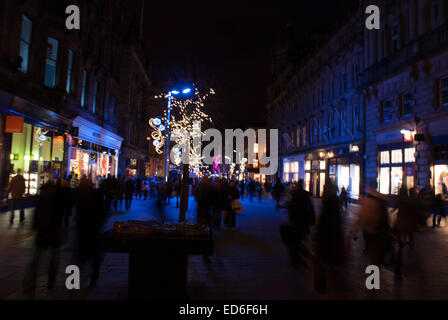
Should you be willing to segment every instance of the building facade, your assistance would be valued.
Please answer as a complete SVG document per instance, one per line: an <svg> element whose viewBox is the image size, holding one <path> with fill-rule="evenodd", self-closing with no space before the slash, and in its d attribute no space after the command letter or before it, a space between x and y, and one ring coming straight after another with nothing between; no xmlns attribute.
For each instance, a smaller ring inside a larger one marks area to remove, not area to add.
<svg viewBox="0 0 448 320"><path fill-rule="evenodd" d="M269 89L269 125L280 130L280 156L284 166L280 176L284 182L304 179L306 188L315 196L321 195L324 182L330 179L337 183L339 189L344 186L353 200L368 186L388 195L397 194L401 186L424 188L434 188L437 194L446 190L448 179L447 153L448 141L447 110L448 102L448 2L435 0L409 0L405 1L372 1L362 3L358 14L354 16L343 26L309 59L299 66L289 63L274 77ZM381 30L367 30L364 26L365 16L362 9L371 4L378 4L381 14Z"/></svg>
<svg viewBox="0 0 448 320"><path fill-rule="evenodd" d="M131 4L109 0L87 1L76 1L81 13L81 30L67 30L65 26L65 9L72 1L45 2L41 1L1 1L0 7L0 179L2 187L6 186L10 178L20 169L25 176L28 196L36 194L40 185L53 178L61 178L70 174L87 175L95 184L105 174L117 175L126 171L121 159L125 155L122 143L127 138L120 129L128 126L124 114L133 113L133 109L121 108L130 98L123 93L123 80L131 72L137 72L129 68L122 69L122 59L137 42L132 39L133 22L136 18L130 10Z"/></svg>
<svg viewBox="0 0 448 320"><path fill-rule="evenodd" d="M300 64L289 63L274 80L269 88L269 99L268 110L270 127L279 129L280 178L285 182L304 181L305 188L318 197L322 195L325 182L330 179L338 185L340 189L345 186L352 198L357 199L359 196L363 163L362 154L364 146L364 125L363 96L359 91L359 72L363 62L362 48L363 44L361 22L361 14L352 17L349 22L332 37L325 45L320 47L311 58Z"/></svg>

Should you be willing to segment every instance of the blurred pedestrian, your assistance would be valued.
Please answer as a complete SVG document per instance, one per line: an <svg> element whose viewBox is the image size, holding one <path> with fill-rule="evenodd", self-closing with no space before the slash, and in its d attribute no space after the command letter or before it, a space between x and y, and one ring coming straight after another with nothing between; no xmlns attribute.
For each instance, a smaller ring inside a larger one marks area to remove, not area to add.
<svg viewBox="0 0 448 320"><path fill-rule="evenodd" d="M284 191L284 187L279 178L278 177L275 184L273 187L273 195L276 202L276 208L279 209L280 207L280 203L281 197Z"/></svg>
<svg viewBox="0 0 448 320"><path fill-rule="evenodd" d="M130 177L132 176L128 176L125 183L125 204L126 210L129 210L131 206L133 195L133 194L135 190L135 185L133 179Z"/></svg>
<svg viewBox="0 0 448 320"><path fill-rule="evenodd" d="M289 193L287 194L285 204L288 211L288 223L280 226L280 232L282 239L288 250L290 261L294 267L301 265L307 266L306 260L309 256L309 251L304 244L310 232L310 228L315 224L315 212L308 192L303 189L303 180L300 180L295 188L291 188Z"/></svg>
<svg viewBox="0 0 448 320"><path fill-rule="evenodd" d="M34 211L33 228L36 232L35 241L35 249L30 263L25 273L23 284L23 288L26 294L30 294L34 295L36 286L36 279L40 263L44 253L49 249L50 251L50 258L48 268L48 278L47 287L50 289L54 287L58 270L59 254L59 248L61 244L61 240L64 200L61 196L61 189L56 186L52 180L41 186Z"/></svg>
<svg viewBox="0 0 448 320"><path fill-rule="evenodd" d="M144 200L147 200L149 190L150 186L149 183L148 178L145 178L142 182L142 186L141 186L144 198Z"/></svg>
<svg viewBox="0 0 448 320"><path fill-rule="evenodd" d="M91 263L91 273L89 285L89 288L94 287L99 277L102 256L100 242L100 233L105 217L106 212L105 211L102 190L100 189L94 189L93 184L85 177L83 177L77 189L76 217L78 236L78 258L81 266L82 265L90 261Z"/></svg>
<svg viewBox="0 0 448 320"><path fill-rule="evenodd" d="M14 212L17 206L19 207L20 211L20 223L23 223L25 221L24 202L24 198L23 196L25 192L26 187L24 178L21 173L21 169L18 169L16 174L11 180L7 189L8 193L11 193L11 205L10 224L13 224L14 218Z"/></svg>
<svg viewBox="0 0 448 320"><path fill-rule="evenodd" d="M117 213L119 207L120 211L122 209L123 195L124 197L125 187L124 182L122 176L119 174L116 180L113 184L113 199L115 212Z"/></svg>
<svg viewBox="0 0 448 320"><path fill-rule="evenodd" d="M339 197L341 202L341 208L344 208L344 210L347 210L348 204L348 199L347 192L345 188L346 187L342 187Z"/></svg>
<svg viewBox="0 0 448 320"><path fill-rule="evenodd" d="M357 233L360 228L364 237L365 247L365 251L369 257L369 264L371 264L379 266L385 263L385 258L386 254L393 254L393 241L396 239L389 225L388 209L387 208L388 201L387 197L381 194L372 188L369 188L365 197L361 197L360 202L361 206L357 217L353 225L351 232L351 236L355 240L357 240Z"/></svg>

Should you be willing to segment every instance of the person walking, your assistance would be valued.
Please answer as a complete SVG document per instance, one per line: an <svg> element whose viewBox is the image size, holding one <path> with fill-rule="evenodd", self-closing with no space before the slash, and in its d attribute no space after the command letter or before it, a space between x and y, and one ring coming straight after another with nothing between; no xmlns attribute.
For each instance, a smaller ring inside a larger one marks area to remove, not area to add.
<svg viewBox="0 0 448 320"><path fill-rule="evenodd" d="M130 176L128 176L125 183L125 204L126 210L129 210L131 206L133 195L135 188L134 182Z"/></svg>
<svg viewBox="0 0 448 320"><path fill-rule="evenodd" d="M123 197L125 190L124 182L122 176L119 174L116 180L113 184L113 197L115 213L117 213L118 208L118 206L120 210L122 209L122 205Z"/></svg>
<svg viewBox="0 0 448 320"><path fill-rule="evenodd" d="M143 181L140 175L138 175L135 181L135 187L136 199L141 199L142 195L142 185Z"/></svg>
<svg viewBox="0 0 448 320"><path fill-rule="evenodd" d="M24 204L24 200L23 196L25 192L26 187L24 178L21 173L21 169L18 169L16 174L11 180L7 189L9 194L11 192L11 208L10 223L12 226L14 219L14 212L17 206L19 206L20 212L20 223L23 223L25 221Z"/></svg>
<svg viewBox="0 0 448 320"><path fill-rule="evenodd" d="M240 194L239 192L235 181L231 181L229 185L224 189L224 191L227 196L227 198L225 202L224 210L228 212L227 219L227 221L225 221L226 226L232 230L236 230L236 212L234 207L233 202L238 200L240 198Z"/></svg>
<svg viewBox="0 0 448 320"><path fill-rule="evenodd" d="M34 295L36 286L37 275L42 257L46 250L50 249L50 260L48 266L48 277L47 288L52 289L55 285L58 268L59 256L59 248L61 244L61 238L64 204L63 190L54 184L52 180L42 186L36 202L36 206L34 211L33 228L36 232L34 253L25 274L23 281L23 288L26 295L30 294Z"/></svg>
<svg viewBox="0 0 448 320"><path fill-rule="evenodd" d="M348 201L347 192L345 188L346 187L342 187L339 197L341 202L341 208L344 208L344 210L347 210L348 205Z"/></svg>
<svg viewBox="0 0 448 320"><path fill-rule="evenodd" d="M147 200L150 184L149 186L149 182L147 178L145 178L142 183L142 186L141 186L144 198L144 200Z"/></svg>
<svg viewBox="0 0 448 320"><path fill-rule="evenodd" d="M89 288L94 288L99 277L102 256L101 251L101 240L100 233L106 214L104 206L104 196L101 189L94 189L93 184L84 176L81 180L77 190L76 213L76 217L78 236L78 259L81 265L91 261L91 272Z"/></svg>
<svg viewBox="0 0 448 320"><path fill-rule="evenodd" d="M284 191L284 187L280 180L280 179L277 178L275 185L273 187L273 195L276 202L276 208L279 210L281 197Z"/></svg>

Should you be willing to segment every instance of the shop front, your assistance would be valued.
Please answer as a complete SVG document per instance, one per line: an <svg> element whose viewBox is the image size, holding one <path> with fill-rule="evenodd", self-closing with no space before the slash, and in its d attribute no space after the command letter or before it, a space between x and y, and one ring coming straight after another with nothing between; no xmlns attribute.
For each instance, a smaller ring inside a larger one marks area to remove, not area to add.
<svg viewBox="0 0 448 320"><path fill-rule="evenodd" d="M118 161L122 138L115 134L101 127L78 116L73 121L72 128L76 128L76 132L70 137L69 152L70 156L67 174L76 174L80 177L87 176L97 187L101 178L109 175L116 176L118 168Z"/></svg>
<svg viewBox="0 0 448 320"><path fill-rule="evenodd" d="M378 146L378 161L379 165L378 172L378 191L383 194L397 195L400 189L403 185L408 189L414 187L415 169L415 147L413 142L400 142L396 143L391 143Z"/></svg>
<svg viewBox="0 0 448 320"><path fill-rule="evenodd" d="M297 182L305 179L305 155L296 155L294 156L290 156L283 159L283 182Z"/></svg>
<svg viewBox="0 0 448 320"><path fill-rule="evenodd" d="M435 194L441 194L445 199L448 198L448 135L442 136L433 137L432 141L433 143L433 148L434 162L431 168L431 185L434 190Z"/></svg>
<svg viewBox="0 0 448 320"><path fill-rule="evenodd" d="M361 179L361 154L359 144L350 144L350 145L327 151L326 155L328 163L328 176L331 181L337 185L339 192L344 188L347 192L348 197L354 200L359 200Z"/></svg>
<svg viewBox="0 0 448 320"><path fill-rule="evenodd" d="M25 179L26 187L25 195L34 195L38 193L39 187L47 182L51 179L59 179L63 177L65 140L66 135L63 133L50 131L50 129L34 125L27 123L23 123L21 130L12 133L10 153L9 156L10 164L9 169L9 180L16 175L20 169ZM7 116L6 119L7 123L11 117Z"/></svg>
<svg viewBox="0 0 448 320"><path fill-rule="evenodd" d="M306 155L304 168L305 173L304 186L305 190L309 191L313 197L321 197L323 194L324 187L326 179L326 167L325 152L319 152L317 153L311 153Z"/></svg>
<svg viewBox="0 0 448 320"><path fill-rule="evenodd" d="M3 190L8 185L10 180L20 171L24 178L26 187L25 196L33 196L39 193L39 188L47 182L53 179L59 179L64 177L67 161L68 126L69 128L71 120L50 110L4 91L0 89L0 127L1 163L0 169L1 183Z"/></svg>

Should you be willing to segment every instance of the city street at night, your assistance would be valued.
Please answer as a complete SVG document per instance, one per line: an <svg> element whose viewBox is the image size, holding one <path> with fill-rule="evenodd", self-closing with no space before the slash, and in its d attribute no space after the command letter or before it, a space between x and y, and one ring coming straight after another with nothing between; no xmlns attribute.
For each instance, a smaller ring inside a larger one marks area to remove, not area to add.
<svg viewBox="0 0 448 320"><path fill-rule="evenodd" d="M52 306L61 306L64 314L77 311L84 317L91 314L83 306L130 320L133 312L152 319L277 319L281 312L299 319L310 308L313 319L325 311L343 316L349 313L362 317L391 301L402 319L410 309L436 310L440 307L421 307L416 301L432 304L448 299L448 0L278 0L274 1L58 0L0 0L0 304L41 317L40 307L63 318Z"/></svg>
<svg viewBox="0 0 448 320"><path fill-rule="evenodd" d="M215 232L215 253L211 258L211 264L205 264L201 256L191 256L189 261L188 289L191 300L220 300L224 299L237 300L248 298L264 300L333 299L446 299L448 295L448 272L444 269L443 260L448 257L443 253L448 247L448 229L444 224L436 230L426 227L417 233L415 247L406 250L404 255L403 280L396 280L391 270L383 269L381 276L381 290L374 292L367 291L364 287L366 259L362 252L362 241L353 243L352 254L347 266L335 268L329 272L329 290L325 296L314 292L311 272L304 268L293 268L289 263L286 250L281 241L278 230L280 225L286 221L286 211L275 211L275 203L271 200L265 199L260 203L255 198L252 203L246 198L243 202L246 209L243 215L237 218L237 230L223 230ZM38 293L36 298L46 300L50 299L67 300L127 299L128 254L106 254L102 265L100 279L96 288L92 289L87 288L88 274L87 270L81 270L83 277L81 290L77 292L67 292L64 285L66 277L62 270L71 263L73 251L69 240L61 249L60 273L55 288L49 292L46 286L46 276L43 265L40 273ZM7 213L0 215L1 226L1 236L0 259L3 263L0 269L1 290L0 299L27 299L21 293L21 282L26 265L32 253L32 245L33 234L29 229L29 220L23 226L17 225L7 226ZM155 214L155 200L135 200L131 211L110 215L104 229L110 228L114 221L135 220L156 220L162 217ZM164 208L163 215L167 220L176 219L175 199L171 199L171 205ZM350 205L348 213L344 214L348 226L352 221L353 213L360 208L356 205ZM189 210L189 215L193 219L195 204ZM318 200L315 207L319 208Z"/></svg>

